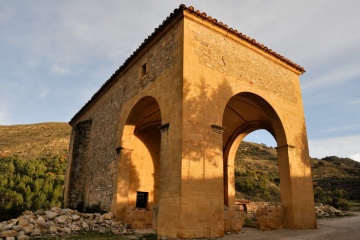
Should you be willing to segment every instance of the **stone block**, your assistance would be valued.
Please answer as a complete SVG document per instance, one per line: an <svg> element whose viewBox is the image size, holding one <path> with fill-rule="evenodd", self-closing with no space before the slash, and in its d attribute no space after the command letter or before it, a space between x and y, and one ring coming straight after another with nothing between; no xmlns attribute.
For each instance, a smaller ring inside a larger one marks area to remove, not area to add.
<svg viewBox="0 0 360 240"><path fill-rule="evenodd" d="M224 227L226 232L231 232L231 220L232 219L228 218L224 220Z"/></svg>
<svg viewBox="0 0 360 240"><path fill-rule="evenodd" d="M279 205L278 207L277 205L275 217L282 218L286 217L285 216L285 208L283 206Z"/></svg>
<svg viewBox="0 0 360 240"><path fill-rule="evenodd" d="M244 224L244 220L242 219L231 219L231 232L237 233L241 232L243 224Z"/></svg>
<svg viewBox="0 0 360 240"><path fill-rule="evenodd" d="M278 229L282 229L284 228L283 224L283 220L282 218L272 217L268 217L267 222L267 228L271 229L272 230Z"/></svg>
<svg viewBox="0 0 360 240"><path fill-rule="evenodd" d="M132 227L136 229L145 229L146 227L146 223L145 219L134 219L132 222Z"/></svg>

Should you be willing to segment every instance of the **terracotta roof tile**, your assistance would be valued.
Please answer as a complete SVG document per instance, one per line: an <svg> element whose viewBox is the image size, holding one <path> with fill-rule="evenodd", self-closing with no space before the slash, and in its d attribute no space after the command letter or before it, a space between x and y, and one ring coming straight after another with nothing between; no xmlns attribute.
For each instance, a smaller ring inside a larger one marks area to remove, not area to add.
<svg viewBox="0 0 360 240"><path fill-rule="evenodd" d="M284 62L290 65L298 70L302 73L306 71L304 68L281 55L263 45L259 43L255 40L237 31L236 29L230 28L225 24L210 16L209 16L204 12L200 12L199 10L195 10L192 6L187 7L182 3L178 8L173 11L159 26L160 27L155 28L154 32L147 37L140 45L125 61L99 89L83 107L79 110L69 122L71 125L75 123L76 119L80 117L91 104L95 102L97 98L101 96L103 92L109 87L116 82L116 77L131 61L137 53L147 45L147 43L151 41L159 31L165 27L168 22L169 22L176 16L184 11L186 11L197 16L214 24L232 33L242 39L248 42L262 50L269 53Z"/></svg>

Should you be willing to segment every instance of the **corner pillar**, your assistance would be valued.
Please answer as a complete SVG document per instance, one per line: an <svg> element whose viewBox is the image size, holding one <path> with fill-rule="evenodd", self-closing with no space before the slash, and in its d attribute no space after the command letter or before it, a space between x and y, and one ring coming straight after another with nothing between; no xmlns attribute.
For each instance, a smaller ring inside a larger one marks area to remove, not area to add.
<svg viewBox="0 0 360 240"><path fill-rule="evenodd" d="M304 149L289 145L277 147L276 148L278 154L280 181L281 201L286 210L285 219L285 227L289 229L316 229L316 221L314 207L314 201L312 181L310 162L308 154Z"/></svg>

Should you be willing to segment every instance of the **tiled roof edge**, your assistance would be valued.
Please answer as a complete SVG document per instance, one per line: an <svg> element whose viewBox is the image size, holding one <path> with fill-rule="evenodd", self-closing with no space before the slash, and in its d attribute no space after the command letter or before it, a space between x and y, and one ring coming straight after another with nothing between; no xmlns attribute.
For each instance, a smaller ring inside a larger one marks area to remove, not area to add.
<svg viewBox="0 0 360 240"><path fill-rule="evenodd" d="M131 62L140 50L142 50L146 45L149 42L155 37L156 33L165 27L166 23L170 22L176 15L184 10L199 17L212 23L232 33L242 39L259 48L264 51L269 53L284 62L290 65L298 70L302 73L306 72L304 68L288 59L263 45L259 43L255 40L243 34L232 28L230 28L225 24L210 16L209 16L204 12L200 12L199 10L195 10L192 6L187 7L182 3L178 8L173 11L159 26L160 27L155 28L154 32L147 37L140 45L125 61L112 75L89 100L74 116L69 122L70 125L73 125L78 118L83 114L87 107L89 107L97 98L101 96L102 92L108 87L115 83L117 75L123 70L125 69L127 65Z"/></svg>

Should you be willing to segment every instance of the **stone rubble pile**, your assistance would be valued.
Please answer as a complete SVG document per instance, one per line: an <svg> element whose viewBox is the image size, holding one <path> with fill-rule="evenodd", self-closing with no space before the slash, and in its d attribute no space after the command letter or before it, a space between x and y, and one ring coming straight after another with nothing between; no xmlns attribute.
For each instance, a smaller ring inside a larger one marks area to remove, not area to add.
<svg viewBox="0 0 360 240"><path fill-rule="evenodd" d="M106 233L111 232L114 234L129 234L131 231L125 223L115 220L112 213L101 214L99 213L81 213L75 210L58 208L54 207L49 211L39 210L34 212L26 211L18 218L2 222L0 222L0 240L20 240L37 238L41 238L41 236L49 236L61 238L72 234L84 231L97 231L101 233Z"/></svg>
<svg viewBox="0 0 360 240"><path fill-rule="evenodd" d="M318 218L325 217L332 217L343 216L347 216L351 215L350 213L339 210L329 205L324 205L320 203L318 203L315 205L315 209L316 215Z"/></svg>

